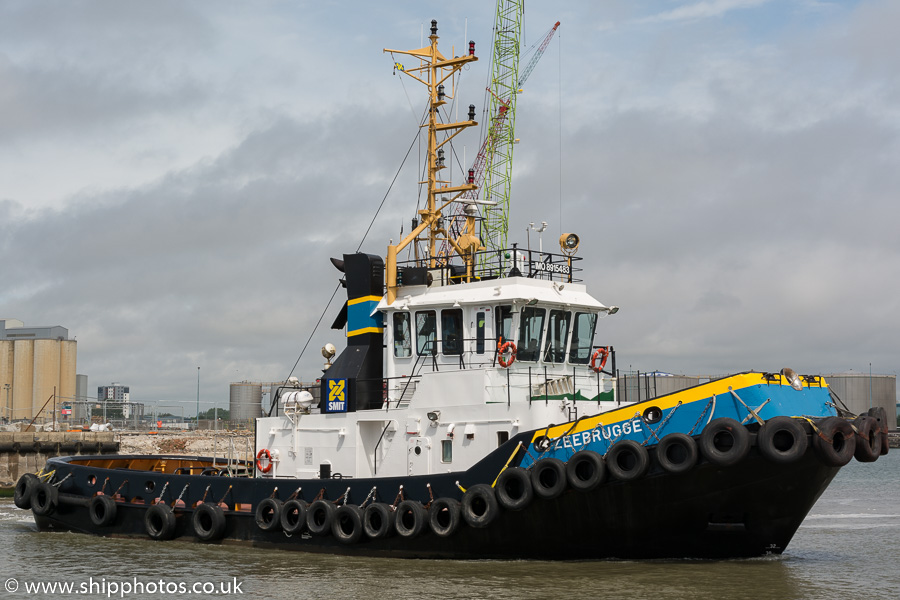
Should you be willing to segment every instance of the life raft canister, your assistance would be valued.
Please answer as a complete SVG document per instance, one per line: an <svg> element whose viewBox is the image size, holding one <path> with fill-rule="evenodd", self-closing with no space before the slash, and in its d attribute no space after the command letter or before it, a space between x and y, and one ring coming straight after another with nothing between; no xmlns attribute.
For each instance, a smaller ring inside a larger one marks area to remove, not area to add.
<svg viewBox="0 0 900 600"><path fill-rule="evenodd" d="M605 366L609 356L610 352L608 347L600 347L593 353L590 365L592 370L597 373L601 372ZM597 359L602 356L599 366L596 365Z"/></svg>
<svg viewBox="0 0 900 600"><path fill-rule="evenodd" d="M264 448L257 453L256 458L256 466L259 471L264 474L270 472L272 468L272 456L269 450ZM268 463L263 468L261 461L264 457Z"/></svg>
<svg viewBox="0 0 900 600"><path fill-rule="evenodd" d="M501 366L505 368L509 367L515 361L517 350L515 343L511 341L502 342L502 337L498 342L498 361ZM504 355L509 351L509 358L505 360Z"/></svg>

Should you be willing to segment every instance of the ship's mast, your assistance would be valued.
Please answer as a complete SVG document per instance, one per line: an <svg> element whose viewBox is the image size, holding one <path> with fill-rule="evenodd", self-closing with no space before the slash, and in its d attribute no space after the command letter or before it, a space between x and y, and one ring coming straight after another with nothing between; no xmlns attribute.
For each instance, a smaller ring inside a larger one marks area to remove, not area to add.
<svg viewBox="0 0 900 600"><path fill-rule="evenodd" d="M441 214L444 208L468 191L477 189L471 177L464 185L452 186L450 181L440 179L440 171L445 168L443 146L466 128L477 125L474 105L469 106L469 120L455 123L439 123L439 109L455 92L446 93L444 83L466 64L478 60L474 53L474 42L470 42L468 55L446 59L438 49L437 21L432 19L431 26L430 45L420 49L404 51L385 49L386 53L411 55L421 61L418 67L402 69L402 73L424 84L429 89L429 106L427 122L428 133L427 150L427 180L421 183L427 184L426 208L419 210L419 223L407 237L397 244L388 246L386 261L387 279L387 303L392 304L396 297L397 283L397 254L417 239L419 235L427 231L428 256L425 260L430 268L437 267L437 239L446 239L463 260L466 266L466 280L473 278L475 252L482 248L480 241L475 234L474 211L467 218L466 231L454 240L440 224ZM443 134L443 139L438 140L438 134Z"/></svg>

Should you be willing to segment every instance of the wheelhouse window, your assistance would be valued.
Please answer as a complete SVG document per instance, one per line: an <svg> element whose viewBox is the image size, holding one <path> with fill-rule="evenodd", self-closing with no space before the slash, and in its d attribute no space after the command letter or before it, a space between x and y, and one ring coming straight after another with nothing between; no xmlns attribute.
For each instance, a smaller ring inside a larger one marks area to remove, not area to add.
<svg viewBox="0 0 900 600"><path fill-rule="evenodd" d="M448 309L441 311L441 317L442 353L446 355L462 355L463 323L462 309Z"/></svg>
<svg viewBox="0 0 900 600"><path fill-rule="evenodd" d="M519 338L517 352L517 359L522 361L535 362L538 360L540 351L540 344L546 310L542 308L538 308L531 306L525 306L522 311L519 332Z"/></svg>
<svg viewBox="0 0 900 600"><path fill-rule="evenodd" d="M395 312L393 315L393 337L394 357L407 358L411 356L411 345L410 314L407 312Z"/></svg>
<svg viewBox="0 0 900 600"><path fill-rule="evenodd" d="M497 306L496 317L496 333L503 342L513 340L513 333L512 329L513 325L513 319L512 306L509 305Z"/></svg>
<svg viewBox="0 0 900 600"><path fill-rule="evenodd" d="M565 361L567 344L571 315L568 311L558 310L551 310L549 315L547 333L544 351L544 362L561 363Z"/></svg>
<svg viewBox="0 0 900 600"><path fill-rule="evenodd" d="M569 355L569 362L575 364L587 364L590 360L592 346L597 315L593 313L576 313L575 316Z"/></svg>
<svg viewBox="0 0 900 600"><path fill-rule="evenodd" d="M476 354L484 354L485 350L486 312L476 312Z"/></svg>
<svg viewBox="0 0 900 600"><path fill-rule="evenodd" d="M416 319L416 346L418 355L436 354L436 311L431 311L419 311L415 313Z"/></svg>

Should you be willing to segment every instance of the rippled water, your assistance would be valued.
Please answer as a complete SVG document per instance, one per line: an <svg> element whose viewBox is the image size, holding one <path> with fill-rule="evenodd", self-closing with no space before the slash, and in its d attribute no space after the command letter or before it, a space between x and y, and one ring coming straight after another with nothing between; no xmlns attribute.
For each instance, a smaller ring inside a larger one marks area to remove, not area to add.
<svg viewBox="0 0 900 600"><path fill-rule="evenodd" d="M25 592L25 583L71 581L77 585L97 584L80 597L108 597L109 583L158 582L173 585L207 581L214 585L239 583L242 596L283 600L287 598L468 598L604 598L691 599L900 598L900 548L896 543L900 529L900 451L896 450L871 465L853 462L841 471L805 521L784 555L745 560L721 561L613 561L579 562L423 561L340 557L175 541L162 543L145 540L115 540L70 533L39 533L27 512L16 509L10 499L0 499L0 588L14 577L19 590L3 595L8 598L49 597ZM154 598L177 595L163 593L123 594L117 589L111 597Z"/></svg>

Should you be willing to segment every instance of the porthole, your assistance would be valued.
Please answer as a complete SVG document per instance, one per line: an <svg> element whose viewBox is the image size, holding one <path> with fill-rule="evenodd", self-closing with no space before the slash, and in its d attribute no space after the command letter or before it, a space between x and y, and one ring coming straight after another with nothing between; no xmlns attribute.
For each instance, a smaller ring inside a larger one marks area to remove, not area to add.
<svg viewBox="0 0 900 600"><path fill-rule="evenodd" d="M149 494L149 492L153 492L155 488L155 482L151 480L149 480L145 482L145 489Z"/></svg>
<svg viewBox="0 0 900 600"><path fill-rule="evenodd" d="M662 417L662 411L659 407L651 406L644 410L643 415L644 420L648 423L651 424L657 423Z"/></svg>
<svg viewBox="0 0 900 600"><path fill-rule="evenodd" d="M90 474L87 478L87 482L88 486L92 487L96 485L96 476L92 474Z"/></svg>

